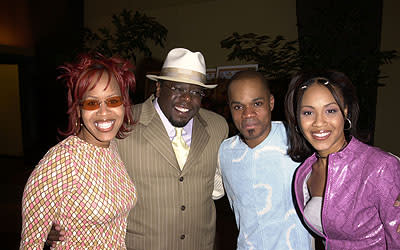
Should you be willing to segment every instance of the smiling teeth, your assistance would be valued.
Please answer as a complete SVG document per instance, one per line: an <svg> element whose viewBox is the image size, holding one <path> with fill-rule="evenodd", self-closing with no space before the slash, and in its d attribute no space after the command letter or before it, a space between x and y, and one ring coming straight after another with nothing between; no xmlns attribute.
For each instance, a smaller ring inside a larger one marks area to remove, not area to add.
<svg viewBox="0 0 400 250"><path fill-rule="evenodd" d="M326 132L324 133L317 133L319 134L315 133L314 134L315 136L320 137L324 137L330 134L328 133L330 132Z"/></svg>
<svg viewBox="0 0 400 250"><path fill-rule="evenodd" d="M177 110L181 112L188 112L189 110L189 109L181 107L176 107Z"/></svg>
<svg viewBox="0 0 400 250"><path fill-rule="evenodd" d="M107 129L111 127L114 123L114 121L111 121L107 122L96 122L95 125L101 129Z"/></svg>

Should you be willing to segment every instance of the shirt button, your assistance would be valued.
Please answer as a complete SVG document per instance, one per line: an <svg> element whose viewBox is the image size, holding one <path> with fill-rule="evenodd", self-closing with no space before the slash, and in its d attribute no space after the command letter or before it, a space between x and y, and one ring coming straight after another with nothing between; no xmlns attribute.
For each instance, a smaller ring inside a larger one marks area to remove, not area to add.
<svg viewBox="0 0 400 250"><path fill-rule="evenodd" d="M185 177L180 177L179 180L181 182L183 182L184 178Z"/></svg>
<svg viewBox="0 0 400 250"><path fill-rule="evenodd" d="M183 211L185 210L185 206L183 204L181 207L182 212Z"/></svg>
<svg viewBox="0 0 400 250"><path fill-rule="evenodd" d="M180 239L183 239L181 240L185 239L185 235L184 234L180 236Z"/></svg>

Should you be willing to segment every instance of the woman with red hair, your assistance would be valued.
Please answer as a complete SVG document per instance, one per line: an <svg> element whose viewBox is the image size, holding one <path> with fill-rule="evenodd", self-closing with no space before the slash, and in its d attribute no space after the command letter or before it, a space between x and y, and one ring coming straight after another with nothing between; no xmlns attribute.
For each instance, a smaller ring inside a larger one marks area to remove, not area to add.
<svg viewBox="0 0 400 250"><path fill-rule="evenodd" d="M80 56L76 63L67 63L59 68L64 72L59 78L65 81L68 91L68 112L69 117L68 128L62 133L66 138L48 151L33 171L25 187L23 197L21 249L42 249L53 223L60 225L65 231L64 241L56 243L56 249L72 248L87 249L125 249L126 220L130 210L136 202L136 193L134 185L127 173L118 153L114 138L123 138L132 128L131 104L129 97L129 90L134 90L135 84L135 77L131 70L133 66L128 62L116 57L106 58L99 54L86 54Z"/></svg>

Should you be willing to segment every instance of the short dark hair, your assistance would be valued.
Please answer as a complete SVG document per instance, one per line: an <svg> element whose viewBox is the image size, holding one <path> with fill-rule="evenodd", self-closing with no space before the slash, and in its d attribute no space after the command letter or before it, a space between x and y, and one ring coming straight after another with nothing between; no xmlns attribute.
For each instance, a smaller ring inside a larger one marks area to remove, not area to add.
<svg viewBox="0 0 400 250"><path fill-rule="evenodd" d="M357 123L359 112L358 100L355 89L349 78L343 73L336 71L328 70L330 71L312 72L304 72L297 75L290 81L287 93L285 99L285 115L287 120L287 124L289 144L288 153L293 160L298 162L302 162L314 152L313 148L307 141L301 133L299 123L300 106L305 91L307 87L315 83L320 84L328 89L337 103L345 119L349 119L351 123L351 128L344 131L347 139L349 140L351 136L357 136ZM344 116L344 108L347 108L347 117Z"/></svg>
<svg viewBox="0 0 400 250"><path fill-rule="evenodd" d="M266 89L268 93L271 93L270 89L269 82L264 76L262 73L252 70L242 70L244 71L240 71L234 74L230 80L228 82L227 87L228 99L229 97L229 89L232 82L240 80L249 79L257 79L263 84Z"/></svg>

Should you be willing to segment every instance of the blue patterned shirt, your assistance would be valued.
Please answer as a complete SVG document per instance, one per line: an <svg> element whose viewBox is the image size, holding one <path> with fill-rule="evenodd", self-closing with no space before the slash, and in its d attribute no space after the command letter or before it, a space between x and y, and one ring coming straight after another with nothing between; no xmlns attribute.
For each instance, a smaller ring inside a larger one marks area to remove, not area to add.
<svg viewBox="0 0 400 250"><path fill-rule="evenodd" d="M231 207L235 214L236 222L239 229L239 236L237 242L237 249L262 250L297 249L302 250L311 248L311 237L301 223L295 211L291 193L292 178L299 163L294 162L287 154L287 139L285 127L282 122L272 122L271 130L267 138L260 144L253 148L248 147L237 135L223 141L219 150L219 162L226 191Z"/></svg>

